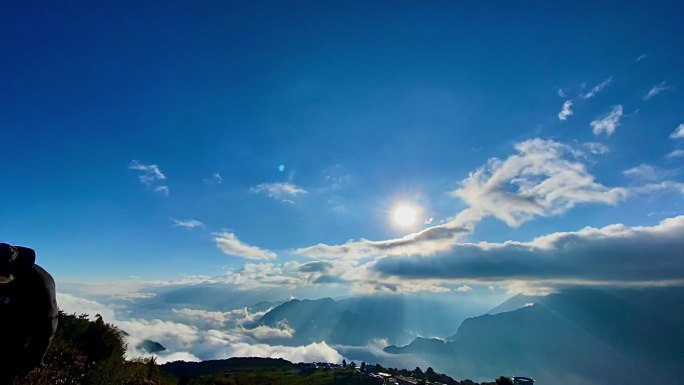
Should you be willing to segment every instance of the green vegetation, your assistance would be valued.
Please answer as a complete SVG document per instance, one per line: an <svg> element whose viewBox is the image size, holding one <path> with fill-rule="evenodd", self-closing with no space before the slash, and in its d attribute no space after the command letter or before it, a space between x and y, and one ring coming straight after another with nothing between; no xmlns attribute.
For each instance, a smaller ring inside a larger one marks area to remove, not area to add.
<svg viewBox="0 0 684 385"><path fill-rule="evenodd" d="M144 385L171 385L177 383L172 378L163 378L156 363L153 358L125 360L126 345L123 340L126 333L105 322L99 314L93 322L84 314L79 316L59 312L59 326L42 365L27 376L17 381L18 385Z"/></svg>
<svg viewBox="0 0 684 385"><path fill-rule="evenodd" d="M281 359L257 358L236 358L198 362L174 362L159 366L153 358L126 358L125 332L105 322L99 314L92 320L85 314L80 315L60 313L58 329L42 365L27 376L18 380L16 385L380 385L384 384L417 385L477 385L469 380L459 381L428 368L423 372L419 367L411 371L405 369L387 368L362 362L358 365L354 362L342 365L321 364L317 366L310 363L295 364ZM390 374L395 377L392 382L375 375L380 372ZM495 382L500 385L502 377Z"/></svg>

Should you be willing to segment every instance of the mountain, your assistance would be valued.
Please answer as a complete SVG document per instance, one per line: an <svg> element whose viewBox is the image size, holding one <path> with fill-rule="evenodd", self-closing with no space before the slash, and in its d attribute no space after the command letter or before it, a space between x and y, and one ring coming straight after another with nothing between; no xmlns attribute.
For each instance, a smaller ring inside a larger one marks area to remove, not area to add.
<svg viewBox="0 0 684 385"><path fill-rule="evenodd" d="M499 305L492 309L487 312L487 314L493 315L501 313L513 311L527 306L531 306L538 301L543 299L545 297L537 296L531 296L520 294L518 294L505 301Z"/></svg>
<svg viewBox="0 0 684 385"><path fill-rule="evenodd" d="M576 385L612 383L629 384L655 383L662 384L678 384L684 375L684 365L681 359L681 348L684 344L684 308L684 288L656 288L652 289L625 289L617 290L575 289L543 297L537 297L534 305L521 307L511 311L483 315L465 320L454 336L447 338L448 342L422 339L403 347L389 346L384 352L395 354L409 353L422 355L436 368L458 377L489 378L499 373L530 375L541 383L560 383Z"/></svg>
<svg viewBox="0 0 684 385"><path fill-rule="evenodd" d="M470 308L464 308L440 301L429 299L417 301L398 296L378 296L376 297L358 297L336 301L330 298L314 300L302 300L294 299L274 308L248 327L262 325L277 327L285 323L295 330L293 338L286 341L278 340L279 344L285 343L295 345L321 341L342 345L366 345L378 339L384 339L396 344L408 343L417 336L444 336L452 334L467 315L477 314Z"/></svg>
<svg viewBox="0 0 684 385"><path fill-rule="evenodd" d="M155 353L167 350L164 346L157 342L151 340L145 339L136 346L137 349L140 350L144 351L148 353Z"/></svg>

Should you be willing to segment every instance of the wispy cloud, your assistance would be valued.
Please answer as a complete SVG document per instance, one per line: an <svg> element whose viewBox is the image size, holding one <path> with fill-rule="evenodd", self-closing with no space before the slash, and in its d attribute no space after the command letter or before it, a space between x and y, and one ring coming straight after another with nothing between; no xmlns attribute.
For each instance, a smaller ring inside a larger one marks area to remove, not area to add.
<svg viewBox="0 0 684 385"><path fill-rule="evenodd" d="M175 227L180 227L188 229L192 229L196 228L201 227L204 225L201 221L194 219L172 219Z"/></svg>
<svg viewBox="0 0 684 385"><path fill-rule="evenodd" d="M277 254L269 250L259 248L259 247L249 245L239 240L235 234L230 232L214 233L216 245L225 253L229 255L248 259L263 260L276 259Z"/></svg>
<svg viewBox="0 0 684 385"><path fill-rule="evenodd" d="M250 188L250 193L265 193L270 197L276 199L283 200L287 200L296 196L309 193L307 191L293 184L285 182L280 183L263 183Z"/></svg>
<svg viewBox="0 0 684 385"><path fill-rule="evenodd" d="M638 62L639 62L645 59L648 55L649 54L646 53L639 55L636 60Z"/></svg>
<svg viewBox="0 0 684 385"><path fill-rule="evenodd" d="M462 181L462 187L452 192L470 206L453 220L479 220L486 216L492 216L512 226L517 226L537 216L550 216L562 214L577 204L590 203L615 204L627 195L626 190L619 188L609 188L595 181L593 176L582 162L586 155L577 148L550 140L532 139L514 145L517 153L502 161L496 158L490 159L486 165L470 173L469 177Z"/></svg>
<svg viewBox="0 0 684 385"><path fill-rule="evenodd" d="M608 137L613 134L615 130L620 124L620 120L623 114L623 109L622 105L615 105L609 113L601 118L592 121L590 124L592 128L595 135L599 135L604 131Z"/></svg>
<svg viewBox="0 0 684 385"><path fill-rule="evenodd" d="M637 166L623 171L624 175L638 181L659 181L663 179L671 176L675 174L675 172L668 170L664 170L654 166L647 164L642 164Z"/></svg>
<svg viewBox="0 0 684 385"><path fill-rule="evenodd" d="M166 179L166 177L160 169L158 165L152 164L149 165L143 164L136 160L132 160L129 165L128 168L132 170L139 171L139 176L138 176L140 183L147 186L151 186ZM154 189L155 192L168 197L170 192L168 186L164 185L157 185Z"/></svg>
<svg viewBox="0 0 684 385"><path fill-rule="evenodd" d="M203 179L203 182L208 185L221 184L222 184L223 180L222 176L218 173L212 173L210 177L206 178Z"/></svg>
<svg viewBox="0 0 684 385"><path fill-rule="evenodd" d="M586 142L588 143L584 143L584 145L588 150L591 153L600 155L608 153L610 151L608 147L605 145L600 143L592 142Z"/></svg>
<svg viewBox="0 0 684 385"><path fill-rule="evenodd" d="M571 108L573 104L572 100L568 100L563 103L561 111L558 114L558 119L562 121L567 120L567 118L573 114L573 112Z"/></svg>
<svg viewBox="0 0 684 385"><path fill-rule="evenodd" d="M154 164L148 165L142 164L136 160L132 160L128 167L129 169L133 170L140 171L139 179L142 184L149 185L157 181L165 180L166 176L163 174L158 166Z"/></svg>
<svg viewBox="0 0 684 385"><path fill-rule="evenodd" d="M600 92L611 82L613 77L611 75L610 77L595 86L588 92L587 93L582 95L582 98L587 99L593 98L594 96Z"/></svg>
<svg viewBox="0 0 684 385"><path fill-rule="evenodd" d="M159 185L154 188L154 191L160 194L161 195L168 197L170 193L168 186L164 185Z"/></svg>
<svg viewBox="0 0 684 385"><path fill-rule="evenodd" d="M664 81L661 82L653 86L649 91L643 98L643 100L648 100L665 91L673 87L669 85Z"/></svg>
<svg viewBox="0 0 684 385"><path fill-rule="evenodd" d="M566 91L561 88L560 87L557 91L557 95L561 98L566 98L567 96Z"/></svg>
<svg viewBox="0 0 684 385"><path fill-rule="evenodd" d="M340 245L329 245L320 243L312 246L294 250L295 254L317 259L335 259L342 258L351 260L390 255L429 255L437 252L449 250L463 236L470 233L471 229L465 227L445 225L441 225L428 228L416 233L410 234L400 238L377 241L373 241L365 239L349 241Z"/></svg>
<svg viewBox="0 0 684 385"><path fill-rule="evenodd" d="M677 149L667 154L666 158L670 159L681 157L684 157L684 149Z"/></svg>
<svg viewBox="0 0 684 385"><path fill-rule="evenodd" d="M670 134L670 138L673 139L684 139L684 123L680 124L679 124L677 128Z"/></svg>

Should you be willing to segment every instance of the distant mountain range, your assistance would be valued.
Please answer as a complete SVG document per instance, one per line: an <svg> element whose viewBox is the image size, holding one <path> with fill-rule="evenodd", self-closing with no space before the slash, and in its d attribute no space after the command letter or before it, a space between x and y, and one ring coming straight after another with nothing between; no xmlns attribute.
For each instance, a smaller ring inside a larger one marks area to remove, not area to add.
<svg viewBox="0 0 684 385"><path fill-rule="evenodd" d="M448 306L443 302L424 300L417 301L398 296L380 296L351 298L337 301L330 298L314 300L291 300L274 308L248 327L262 325L277 327L284 322L295 331L293 338L285 340L270 341L278 344L300 345L324 340L330 344L351 345L365 345L381 338L395 344L407 343L417 336L442 336L452 334L472 310L466 310L453 305Z"/></svg>
<svg viewBox="0 0 684 385"><path fill-rule="evenodd" d="M541 383L561 383L571 385L608 384L681 384L684 373L684 288L656 288L623 290L575 289L543 297L515 297L484 315L465 320L454 335L443 340L418 338L404 347L388 346L384 351L393 354L411 354L423 357L437 369L458 377L487 378L502 373L531 375Z"/></svg>

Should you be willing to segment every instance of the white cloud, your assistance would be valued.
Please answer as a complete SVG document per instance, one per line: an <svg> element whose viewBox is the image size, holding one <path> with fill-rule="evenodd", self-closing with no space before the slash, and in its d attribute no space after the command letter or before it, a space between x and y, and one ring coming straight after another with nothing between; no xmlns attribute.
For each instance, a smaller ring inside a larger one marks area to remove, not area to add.
<svg viewBox="0 0 684 385"><path fill-rule="evenodd" d="M269 197L277 199L284 200L295 197L302 194L306 194L307 191L291 183L284 182L282 183L264 183L250 188L250 193L266 193Z"/></svg>
<svg viewBox="0 0 684 385"><path fill-rule="evenodd" d="M598 135L604 132L609 136L613 134L613 133L620 123L619 121L623 114L623 109L622 105L615 105L612 109L608 114L601 118L593 121L590 124L592 128L595 135Z"/></svg>
<svg viewBox="0 0 684 385"><path fill-rule="evenodd" d="M225 329L242 328L243 325L256 321L258 319L271 309L257 312L252 312L247 307L234 309L229 311L214 311L202 309L197 309L183 308L179 309L173 308L171 314L186 323L197 327L201 329Z"/></svg>
<svg viewBox="0 0 684 385"><path fill-rule="evenodd" d="M537 216L550 216L562 214L579 203L591 203L614 204L625 197L628 193L622 188L609 188L595 181L580 159L584 154L580 151L564 144L549 140L532 139L514 145L517 153L502 161L496 158L490 159L486 165L470 173L469 177L462 181L462 186L453 192L471 207L458 214L454 221L463 223L477 221L486 216L493 216L511 226L516 226Z"/></svg>
<svg viewBox="0 0 684 385"><path fill-rule="evenodd" d="M644 100L648 100L665 91L673 87L668 85L665 81L663 81L653 86L649 91L643 98Z"/></svg>
<svg viewBox="0 0 684 385"><path fill-rule="evenodd" d="M664 170L651 165L645 164L641 164L637 166L623 171L624 175L636 180L641 181L656 181L661 180L667 177L674 175L674 172L669 170Z"/></svg>
<svg viewBox="0 0 684 385"><path fill-rule="evenodd" d="M562 214L579 203L593 203L614 204L628 195L628 190L620 188L609 188L597 183L580 160L586 157L585 153L570 146L549 140L533 139L516 144L517 153L504 160L493 158L484 166L471 173L452 194L462 199L470 207L460 212L453 220L396 239L373 241L365 239L353 240L337 245L319 244L294 250L295 254L317 259L334 260L338 259L355 260L374 257L406 255L429 255L450 250L464 236L472 231L471 225L488 216L493 216L512 226L518 226L536 216L550 216Z"/></svg>
<svg viewBox="0 0 684 385"><path fill-rule="evenodd" d="M252 289L268 287L281 287L294 288L305 284L306 282L304 275L298 274L298 267L301 265L297 262L287 262L282 264L264 263L248 263L240 270L226 272L225 281L245 289Z"/></svg>
<svg viewBox="0 0 684 385"><path fill-rule="evenodd" d="M470 286L466 285L461 285L463 286L459 286L456 290L459 292L469 292L473 290Z"/></svg>
<svg viewBox="0 0 684 385"><path fill-rule="evenodd" d="M670 138L673 139L683 139L684 137L684 123L680 123L677 128L670 134Z"/></svg>
<svg viewBox="0 0 684 385"><path fill-rule="evenodd" d="M471 232L467 227L448 225L440 225L427 228L418 232L394 239L375 241L364 239L352 240L340 245L329 245L320 243L312 246L294 250L295 254L318 259L335 259L342 258L354 260L387 255L425 255L448 250L463 236Z"/></svg>
<svg viewBox="0 0 684 385"><path fill-rule="evenodd" d="M222 184L223 180L222 176L218 173L212 173L210 177L206 178L203 179L203 182L208 185L218 184Z"/></svg>
<svg viewBox="0 0 684 385"><path fill-rule="evenodd" d="M567 96L566 91L560 88L557 91L557 95L561 98L566 98Z"/></svg>
<svg viewBox="0 0 684 385"><path fill-rule="evenodd" d="M562 110L558 113L558 119L562 121L567 120L567 118L573 114L573 112L571 109L573 102L570 100L568 100L564 102L562 106Z"/></svg>
<svg viewBox="0 0 684 385"><path fill-rule="evenodd" d="M236 357L262 357L281 358L296 362L310 362L314 361L341 362L342 356L333 348L321 341L302 346L283 346L260 343L257 339L276 338L290 338L295 331L284 323L276 328L259 327L252 329L246 329L241 326L218 329L209 327L200 328L180 322L163 319L121 318L120 315L128 313L125 308L116 313L109 307L98 302L60 293L59 296L60 306L68 312L79 314L85 312L101 314L106 322L111 323L126 332L127 357L150 356L147 352L138 350L137 346L144 340L152 340L164 346L167 350L153 354L160 364L176 360L195 361ZM191 318L209 320L217 327L223 320L230 326L230 321L236 314L240 323L250 318L239 316L240 308L224 313L188 309L174 310L173 314Z"/></svg>
<svg viewBox="0 0 684 385"><path fill-rule="evenodd" d="M165 180L166 176L163 174L158 166L153 164L149 165L142 164L136 160L132 160L128 167L129 169L133 170L140 171L139 179L142 184L149 185L157 181Z"/></svg>
<svg viewBox="0 0 684 385"><path fill-rule="evenodd" d="M277 254L269 250L262 249L258 247L249 245L240 241L234 233L228 232L214 233L214 240L219 248L226 254L233 256L249 259L276 259Z"/></svg>
<svg viewBox="0 0 684 385"><path fill-rule="evenodd" d="M249 335L258 340L271 339L291 339L296 331L284 322L280 321L276 327L272 327L264 325L260 325L256 327L249 329L243 329L243 333Z"/></svg>
<svg viewBox="0 0 684 385"><path fill-rule="evenodd" d="M605 145L600 143L592 142L588 142L583 145L588 149L590 153L594 154L601 155L608 153L610 151L608 147Z"/></svg>
<svg viewBox="0 0 684 385"><path fill-rule="evenodd" d="M651 183L640 186L634 187L630 190L631 193L638 194L650 194L666 192L674 191L684 195L684 183L679 182L667 181L663 181L658 183Z"/></svg>
<svg viewBox="0 0 684 385"><path fill-rule="evenodd" d="M92 320L96 314L100 314L105 320L109 320L114 319L114 312L111 308L100 303L99 302L75 296L67 293L57 292L56 295L60 310L61 310L67 313L73 313L77 315L88 314Z"/></svg>
<svg viewBox="0 0 684 385"><path fill-rule="evenodd" d="M176 227L180 227L188 229L192 229L204 226L204 225L201 221L194 219L173 219L174 225Z"/></svg>
<svg viewBox="0 0 684 385"><path fill-rule="evenodd" d="M638 62L639 62L647 57L649 55L646 53L639 55L636 60Z"/></svg>
<svg viewBox="0 0 684 385"><path fill-rule="evenodd" d="M170 193L168 186L164 185L160 185L155 187L154 191L160 194L161 195L168 197Z"/></svg>
<svg viewBox="0 0 684 385"><path fill-rule="evenodd" d="M676 149L668 154L666 157L670 159L680 157L684 157L684 149Z"/></svg>
<svg viewBox="0 0 684 385"><path fill-rule="evenodd" d="M589 99L593 97L598 93L604 89L612 80L613 76L610 76L610 77L593 87L590 91L583 95L581 96L585 99Z"/></svg>

